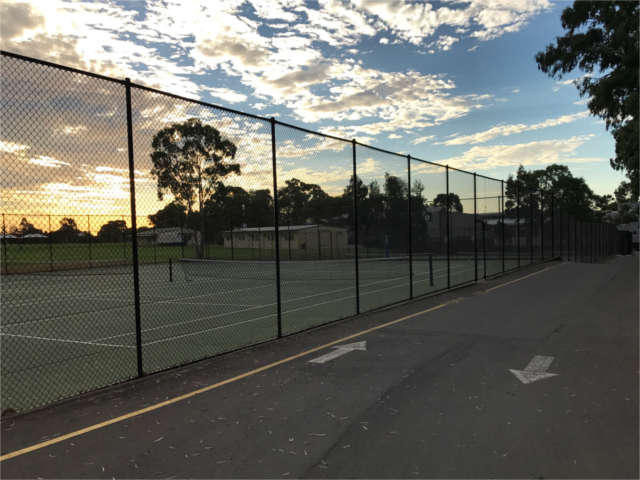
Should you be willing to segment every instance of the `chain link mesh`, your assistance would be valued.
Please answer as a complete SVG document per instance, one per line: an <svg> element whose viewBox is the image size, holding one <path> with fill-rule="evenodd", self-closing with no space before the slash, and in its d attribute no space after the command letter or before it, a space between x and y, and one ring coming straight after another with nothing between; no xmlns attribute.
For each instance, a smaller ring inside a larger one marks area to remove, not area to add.
<svg viewBox="0 0 640 480"><path fill-rule="evenodd" d="M613 225L585 222L549 192L513 191L508 183L453 169L147 88L2 52L0 56L2 129L0 138L2 206L0 308L2 412L24 411L90 390L222 353L443 289L551 258L596 262L616 252L618 239Z"/></svg>

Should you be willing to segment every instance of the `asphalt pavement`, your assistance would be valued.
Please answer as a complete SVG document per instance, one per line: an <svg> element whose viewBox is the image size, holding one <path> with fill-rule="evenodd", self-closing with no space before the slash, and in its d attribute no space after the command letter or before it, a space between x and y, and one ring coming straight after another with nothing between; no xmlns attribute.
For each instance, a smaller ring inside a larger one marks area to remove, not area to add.
<svg viewBox="0 0 640 480"><path fill-rule="evenodd" d="M31 413L2 420L2 455L16 454L0 463L3 478L20 478L313 477L420 478L425 477L638 478L638 256L626 256L595 264L552 262L444 294L407 303L96 392ZM99 423L130 414L107 426ZM71 432L77 432L63 441L55 440Z"/></svg>

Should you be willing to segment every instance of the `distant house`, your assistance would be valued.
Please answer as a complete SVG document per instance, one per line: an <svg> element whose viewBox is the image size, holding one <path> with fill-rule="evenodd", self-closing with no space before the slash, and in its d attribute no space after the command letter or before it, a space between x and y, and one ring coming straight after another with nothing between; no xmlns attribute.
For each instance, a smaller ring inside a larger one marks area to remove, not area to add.
<svg viewBox="0 0 640 480"><path fill-rule="evenodd" d="M638 249L639 239L639 230L640 222L633 222L625 224L620 224L616 227L618 231L626 231L631 232L631 241L635 249Z"/></svg>
<svg viewBox="0 0 640 480"><path fill-rule="evenodd" d="M161 228L155 228L147 230L139 231L137 235L140 244L155 245L195 244L196 244L199 238L199 232L191 229L178 227L163 227Z"/></svg>
<svg viewBox="0 0 640 480"><path fill-rule="evenodd" d="M348 249L348 233L346 228L312 224L301 225L279 226L280 249L305 250L317 251L319 247L323 250L338 251ZM224 247L232 248L275 249L275 227L247 227L224 231Z"/></svg>

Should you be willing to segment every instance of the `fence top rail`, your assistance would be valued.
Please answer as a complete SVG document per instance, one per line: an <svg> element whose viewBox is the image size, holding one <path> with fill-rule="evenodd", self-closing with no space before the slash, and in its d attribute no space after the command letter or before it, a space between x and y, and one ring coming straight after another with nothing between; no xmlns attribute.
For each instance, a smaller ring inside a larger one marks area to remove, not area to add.
<svg viewBox="0 0 640 480"><path fill-rule="evenodd" d="M355 143L360 146L374 150L379 152L396 156L406 159L408 155L395 152L378 147L362 143L356 140Z"/></svg>
<svg viewBox="0 0 640 480"><path fill-rule="evenodd" d="M351 144L354 140L349 140L344 138L322 132L315 131L307 128L295 125L280 121L281 120L274 119L274 122L279 125L290 128L305 132L311 134L316 135Z"/></svg>
<svg viewBox="0 0 640 480"><path fill-rule="evenodd" d="M115 78L95 73L47 61L3 50L0 50L0 55L4 57L9 57L32 63L38 64L74 73L76 73L124 85L125 84L125 80Z"/></svg>
<svg viewBox="0 0 640 480"><path fill-rule="evenodd" d="M131 82L127 79L119 79L39 59L11 52L4 50L0 50L0 56L14 58L27 62L43 65L58 69L88 76L155 93L162 95L216 109L266 122L273 122L280 125L338 141L356 144L380 152L404 158L410 157L412 159L435 166L447 168L471 175L475 172L470 172L450 166L424 160L413 156L409 154L403 154L370 145L360 142L355 139L347 139L321 132L316 131L303 127L294 125L274 119L226 107L208 102L179 95L163 91L152 87L146 86ZM497 182L502 182L500 180L476 173L475 175Z"/></svg>

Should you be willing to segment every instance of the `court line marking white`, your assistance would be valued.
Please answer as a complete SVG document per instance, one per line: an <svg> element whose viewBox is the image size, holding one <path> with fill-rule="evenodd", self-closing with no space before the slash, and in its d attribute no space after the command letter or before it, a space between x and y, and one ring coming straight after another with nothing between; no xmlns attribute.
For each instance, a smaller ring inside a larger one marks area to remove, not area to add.
<svg viewBox="0 0 640 480"><path fill-rule="evenodd" d="M86 345L106 347L129 348L136 348L135 345L127 345L115 344L101 343L91 340L86 341L67 339L44 337L28 335L10 334L11 333L0 332L0 336L13 337L24 338L32 340L47 341L53 341L63 343L81 344Z"/></svg>

